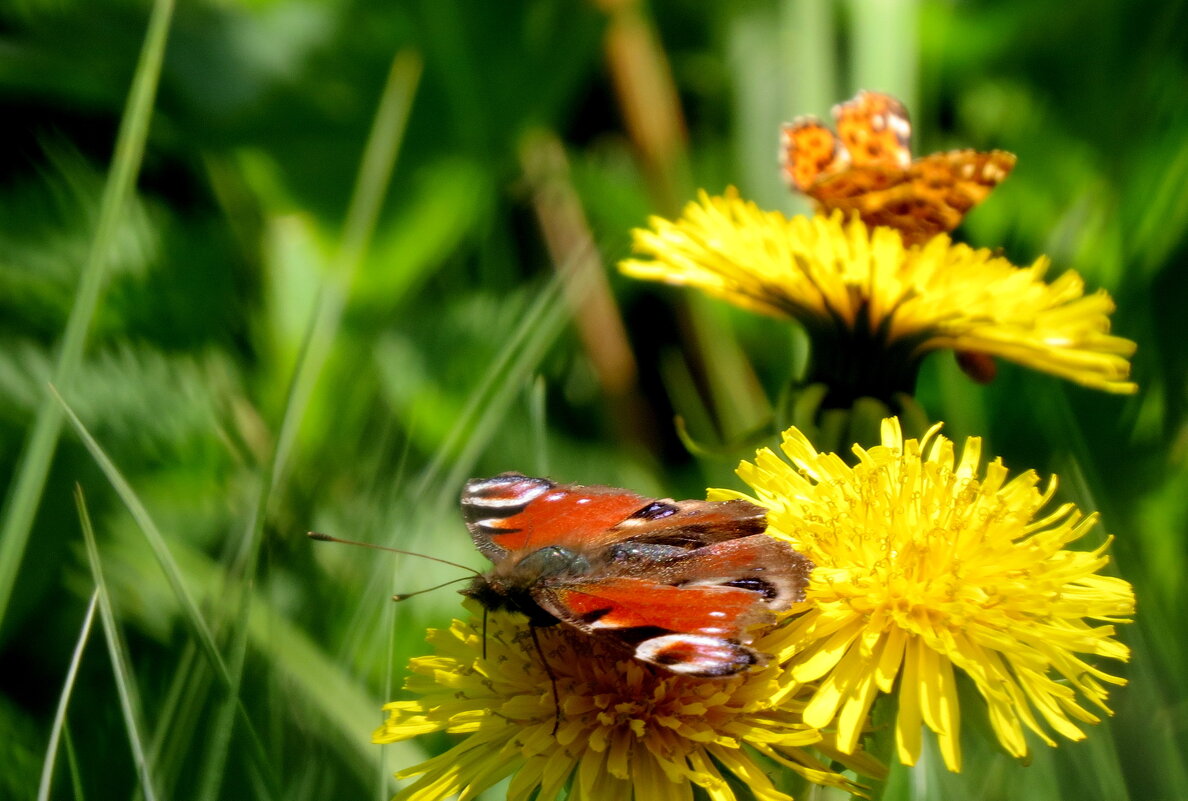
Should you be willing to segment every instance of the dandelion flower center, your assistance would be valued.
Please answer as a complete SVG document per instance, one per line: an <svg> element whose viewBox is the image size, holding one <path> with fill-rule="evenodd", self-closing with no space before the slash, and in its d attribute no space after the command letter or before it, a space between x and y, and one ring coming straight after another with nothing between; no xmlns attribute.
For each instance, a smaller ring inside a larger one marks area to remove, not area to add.
<svg viewBox="0 0 1188 801"><path fill-rule="evenodd" d="M676 221L652 217L649 228L634 231L637 258L621 262L620 269L632 277L694 287L753 312L800 321L813 341L813 377L841 395L889 398L892 392L912 390L920 360L930 351L945 349L1008 360L1098 389L1131 394L1138 388L1127 379L1134 342L1109 334L1113 302L1104 291L1086 295L1082 279L1072 270L1046 283L1047 258L1021 268L985 249L975 249L940 235L919 246L907 246L898 230L866 226L860 219L844 220L842 215L788 218L778 212L763 211L730 189L721 198L702 194Z"/></svg>
<svg viewBox="0 0 1188 801"><path fill-rule="evenodd" d="M871 776L882 769L863 754L850 758L833 748L832 738L803 723L801 702L773 704L779 671L777 665L718 681L678 676L631 659L620 649L563 626L536 630L560 697L561 715L558 721L549 678L522 616L498 612L488 614L485 658L481 620L456 621L449 630L430 632L436 655L414 659L406 688L419 698L386 704L389 718L374 734L375 743L393 742L437 730L466 736L447 752L397 774L398 778L420 777L396 797L401 801L436 801L460 792L466 798L510 776L509 799L525 799L539 790L540 798L551 798L565 786L572 786L570 798L688 799L690 784L704 787L715 799L735 799L726 775L743 780L760 800L786 801L791 797L774 786L755 758L759 755L789 768L812 782L854 790L857 786L830 768L809 746L830 758L839 757Z"/></svg>

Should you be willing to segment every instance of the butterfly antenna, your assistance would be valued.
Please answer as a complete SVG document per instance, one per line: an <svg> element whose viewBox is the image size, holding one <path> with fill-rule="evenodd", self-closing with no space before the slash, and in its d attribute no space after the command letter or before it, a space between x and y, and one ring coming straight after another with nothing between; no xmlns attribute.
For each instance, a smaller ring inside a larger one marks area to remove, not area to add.
<svg viewBox="0 0 1188 801"><path fill-rule="evenodd" d="M469 581L470 577L460 577L420 590L407 593L397 593L392 596L392 601L402 601L421 594L430 592L443 587L463 581Z"/></svg>
<svg viewBox="0 0 1188 801"><path fill-rule="evenodd" d="M382 550L405 555L415 556L444 564L464 570L475 575L481 575L480 571L471 567L429 555L371 543L349 540L318 532L311 531L306 534L310 539L359 546L378 550Z"/></svg>
<svg viewBox="0 0 1188 801"><path fill-rule="evenodd" d="M555 716L554 725L551 734L555 736L559 727L561 716L561 710L559 696L556 679L541 645L537 633L537 626L529 622L529 631L535 647L539 655L546 674L549 678L555 707Z"/></svg>

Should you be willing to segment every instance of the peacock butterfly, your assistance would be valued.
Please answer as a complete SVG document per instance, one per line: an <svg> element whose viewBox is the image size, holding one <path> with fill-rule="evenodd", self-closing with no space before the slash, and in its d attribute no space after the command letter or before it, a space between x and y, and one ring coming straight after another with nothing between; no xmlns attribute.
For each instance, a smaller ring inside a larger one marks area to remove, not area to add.
<svg viewBox="0 0 1188 801"><path fill-rule="evenodd" d="M509 610L524 613L533 628L561 623L619 646L636 658L682 676L728 677L762 662L763 656L749 646L748 628L802 600L812 563L787 544L765 534L765 509L741 500L717 502L647 498L623 489L558 483L515 472L466 482L460 506L476 547L495 564L489 571L476 577L464 592L491 610Z"/></svg>

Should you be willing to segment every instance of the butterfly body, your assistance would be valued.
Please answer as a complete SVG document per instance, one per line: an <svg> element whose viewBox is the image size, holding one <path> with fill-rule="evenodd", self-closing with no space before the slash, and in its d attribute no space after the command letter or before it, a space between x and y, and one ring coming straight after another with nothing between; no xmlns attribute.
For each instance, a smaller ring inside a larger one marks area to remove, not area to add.
<svg viewBox="0 0 1188 801"><path fill-rule="evenodd" d="M784 176L791 188L809 196L824 213L840 210L848 216L856 213L866 224L898 228L908 244L920 244L935 235L953 230L971 208L982 201L1011 171L1017 158L1006 151L979 152L969 149L936 153L913 159L910 146L911 124L905 107L896 99L883 93L863 91L847 102L834 107L836 134L815 117L802 117L782 127L780 153Z"/></svg>
<svg viewBox="0 0 1188 801"><path fill-rule="evenodd" d="M749 647L748 628L801 600L811 564L788 545L765 534L765 510L743 501L717 502L656 500L616 488L558 483L508 472L494 478L468 481L460 503L476 547L495 563L463 592L492 610L507 609L525 614L533 626L563 624L621 647L635 657L681 675L730 676L762 661L762 656Z"/></svg>

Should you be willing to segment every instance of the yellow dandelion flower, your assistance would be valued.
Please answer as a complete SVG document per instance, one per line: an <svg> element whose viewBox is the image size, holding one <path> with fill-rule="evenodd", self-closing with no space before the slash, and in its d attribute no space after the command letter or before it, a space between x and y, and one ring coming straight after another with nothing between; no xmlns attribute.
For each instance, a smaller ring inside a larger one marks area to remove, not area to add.
<svg viewBox="0 0 1188 801"><path fill-rule="evenodd" d="M1042 491L1034 471L1011 478L998 458L981 469L981 440L969 438L959 459L952 444L933 427L922 440L905 439L895 417L883 422L880 446L853 449L858 463L851 467L835 454L817 452L801 432L789 428L781 445L788 462L766 448L737 472L755 491L754 501L768 508L769 531L789 541L816 564L800 615L773 634L766 647L786 663L788 688L813 682L803 719L815 727L836 726L837 744L842 751L855 747L876 695L898 690L897 755L904 764L914 764L920 755L922 723L936 733L948 768L960 770L959 711L954 670L967 673L986 702L996 737L1011 755L1026 756L1025 728L1053 746L1057 744L1039 720L1072 741L1085 737L1077 723L1098 723L1082 699L1108 714L1106 684L1126 683L1086 662L1082 655L1128 660L1129 649L1114 639L1114 623L1127 622L1134 609L1133 589L1124 580L1097 574L1107 563L1106 544L1090 552L1064 549L1096 524L1097 515L1084 516L1070 503L1044 513L1056 490L1054 477ZM710 498L749 497L732 491L714 490Z"/></svg>
<svg viewBox="0 0 1188 801"><path fill-rule="evenodd" d="M555 678L562 712L558 722L549 679L521 616L493 611L487 617L485 658L482 620L455 621L450 629L429 631L436 655L412 659L406 689L418 696L416 700L391 702L384 707L390 717L372 736L376 743L389 743L440 730L464 737L446 752L397 774L397 778L421 777L396 796L397 801L434 801L455 795L464 800L511 776L507 799L553 799L568 785L570 799L691 800L697 784L715 801L735 799L728 777L746 784L758 800L789 800L764 771L764 765L783 765L815 783L859 791L858 786L832 770L808 748L875 776L883 769L866 755L846 756L835 750L829 737L803 723L801 702L772 705L779 669L775 665L727 679L698 679L673 675L628 658L591 637L557 626L537 631Z"/></svg>
<svg viewBox="0 0 1188 801"><path fill-rule="evenodd" d="M841 215L789 218L741 199L733 188L718 198L702 192L676 222L653 217L650 228L634 231L635 250L650 260L628 259L619 267L633 277L695 287L746 309L801 322L812 336L820 379L834 387L854 378L850 373L888 370L901 361L900 376L865 376L874 388L866 394L911 391L920 358L938 348L999 357L1091 387L1117 393L1134 393L1137 387L1127 379L1134 342L1109 334L1113 301L1104 290L1085 296L1082 278L1070 270L1049 284L1042 280L1049 263L1043 256L1029 267L1019 267L985 249L974 249L940 234L921 246L907 247L899 231L883 227L869 228L856 217L847 223Z"/></svg>

